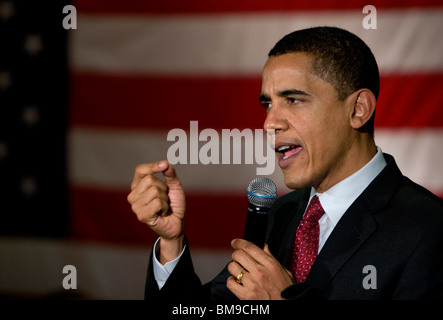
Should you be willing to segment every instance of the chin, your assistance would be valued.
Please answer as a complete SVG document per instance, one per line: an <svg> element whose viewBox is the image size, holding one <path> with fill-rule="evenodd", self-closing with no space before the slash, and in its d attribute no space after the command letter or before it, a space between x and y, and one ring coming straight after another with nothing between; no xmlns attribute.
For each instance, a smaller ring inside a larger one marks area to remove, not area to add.
<svg viewBox="0 0 443 320"><path fill-rule="evenodd" d="M284 177L284 181L286 186L290 189L295 190L304 188L309 187L311 186L309 182L309 181L300 177L287 177L285 174Z"/></svg>

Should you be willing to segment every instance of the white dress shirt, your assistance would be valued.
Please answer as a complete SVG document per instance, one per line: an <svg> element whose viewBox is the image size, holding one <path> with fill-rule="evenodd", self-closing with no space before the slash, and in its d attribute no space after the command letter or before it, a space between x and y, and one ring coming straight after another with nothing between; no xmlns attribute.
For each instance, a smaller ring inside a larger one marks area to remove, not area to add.
<svg viewBox="0 0 443 320"><path fill-rule="evenodd" d="M166 263L166 264L162 265L158 260L156 256L157 250L157 244L160 238L158 238L155 243L153 248L154 252L153 257L153 268L154 276L157 282L159 289L161 289L166 281L169 277L169 276L172 272L180 259L186 247L186 245L184 248L181 254L175 259Z"/></svg>
<svg viewBox="0 0 443 320"><path fill-rule="evenodd" d="M381 148L377 147L377 153L367 164L358 171L353 174L322 193L316 193L316 191L313 187L311 190L310 200L315 195L317 195L325 213L319 220L320 231L319 238L319 253L331 233L343 215L351 205L383 169L386 165Z"/></svg>
<svg viewBox="0 0 443 320"><path fill-rule="evenodd" d="M311 190L310 201L314 195L317 195L323 208L325 213L319 220L320 231L319 238L319 252L342 216L351 205L383 169L386 165L381 148L377 146L377 153L367 164L358 171L335 185L323 193L317 193L313 187ZM180 256L164 265L159 262L155 253L153 256L153 269L154 275L160 290L178 263L183 251ZM154 245L154 253L157 252L157 245L159 238Z"/></svg>

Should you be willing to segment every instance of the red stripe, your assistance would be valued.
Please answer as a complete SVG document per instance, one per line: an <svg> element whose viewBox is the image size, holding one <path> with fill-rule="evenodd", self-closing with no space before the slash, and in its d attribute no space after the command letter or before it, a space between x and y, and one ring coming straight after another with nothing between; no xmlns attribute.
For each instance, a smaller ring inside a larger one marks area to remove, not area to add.
<svg viewBox="0 0 443 320"><path fill-rule="evenodd" d="M140 222L132 211L126 199L128 193L120 191L104 190L75 186L71 186L71 237L76 240L115 243L135 245L152 245L157 237L147 226ZM246 220L248 201L246 195L187 194L186 234L195 247L204 248L214 247L221 248L229 248L230 241L237 237L242 237Z"/></svg>
<svg viewBox="0 0 443 320"><path fill-rule="evenodd" d="M118 129L144 129L169 130L175 128L189 128L189 122L195 120L199 121L199 128L261 128L266 115L258 101L261 88L261 79L257 77L187 77L104 75L73 72L72 76L71 109L71 126L108 127ZM441 89L443 85L443 73L429 74L397 75L383 76L381 80L381 91L376 114L376 127L412 128L433 127L443 127L443 110L441 106Z"/></svg>
<svg viewBox="0 0 443 320"><path fill-rule="evenodd" d="M441 105L443 80L443 73L438 73L434 74L417 74L405 76L392 75L381 78L381 91L377 106L376 117L376 122L377 127L407 127L411 128L432 127L443 127L443 109Z"/></svg>
<svg viewBox="0 0 443 320"><path fill-rule="evenodd" d="M266 114L258 102L261 86L261 78L248 78L164 77L148 77L81 74L75 73L72 80L72 96L71 121L74 126L92 126L147 129L156 129L189 128L189 122L197 119L201 128L234 128L239 127L261 128Z"/></svg>
<svg viewBox="0 0 443 320"><path fill-rule="evenodd" d="M126 196L124 192L76 187L70 186L70 197L71 209L70 234L73 239L80 240L102 242L100 241L128 244L151 244L155 239L155 235L146 228L143 224L138 221L135 215L131 211L129 203L126 200Z"/></svg>
<svg viewBox="0 0 443 320"><path fill-rule="evenodd" d="M123 191L102 190L77 186L71 186L71 237L76 240L147 246L152 245L157 237L147 226L138 221L136 215L132 212L129 204L126 200L127 193ZM248 203L246 196L242 194L237 195L203 194L187 194L186 233L194 248L211 248L230 249L230 241L235 238L243 236ZM437 194L443 198L443 193Z"/></svg>
<svg viewBox="0 0 443 320"><path fill-rule="evenodd" d="M130 0L120 1L98 0L77 0L73 2L79 13L96 14L173 14L196 13L206 14L215 13L227 13L236 12L240 13L255 12L266 12L320 10L335 10L352 9L361 11L364 6L368 4L374 5L377 9L386 8L403 8L422 7L420 8L443 6L440 0L410 0L406 1L390 0L372 1L368 3L364 1L347 0L325 0L321 1L303 0L294 1L290 0L244 0L240 1L228 0L188 0L150 1Z"/></svg>

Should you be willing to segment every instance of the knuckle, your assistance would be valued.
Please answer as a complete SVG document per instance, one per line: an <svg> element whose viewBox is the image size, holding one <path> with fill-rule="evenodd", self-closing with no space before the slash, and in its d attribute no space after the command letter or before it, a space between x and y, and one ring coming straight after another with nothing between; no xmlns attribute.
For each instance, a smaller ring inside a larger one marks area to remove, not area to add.
<svg viewBox="0 0 443 320"><path fill-rule="evenodd" d="M146 217L139 212L138 209L133 206L132 205L132 209L134 213L135 213L138 220L138 221L143 222L145 222L146 218Z"/></svg>
<svg viewBox="0 0 443 320"><path fill-rule="evenodd" d="M152 185L154 183L155 179L155 177L151 175L147 175L142 178L143 183L147 185Z"/></svg>
<svg viewBox="0 0 443 320"><path fill-rule="evenodd" d="M232 261L228 264L227 268L228 270L231 274L234 272L235 265L233 264L236 262Z"/></svg>
<svg viewBox="0 0 443 320"><path fill-rule="evenodd" d="M154 214L162 214L167 212L169 208L169 206L167 202L160 198L156 198L153 200L154 204Z"/></svg>
<svg viewBox="0 0 443 320"><path fill-rule="evenodd" d="M246 252L250 252L254 250L255 250L256 246L251 243L246 243L244 247L244 249Z"/></svg>
<svg viewBox="0 0 443 320"><path fill-rule="evenodd" d="M251 299L252 297L253 292L259 291L260 289L259 285L255 281L251 281L249 282L248 283L248 289L249 289L247 293L246 294L248 295L248 299Z"/></svg>
<svg viewBox="0 0 443 320"><path fill-rule="evenodd" d="M137 213L137 218L139 222L146 223L147 219L147 218L141 215L138 215Z"/></svg>
<svg viewBox="0 0 443 320"><path fill-rule="evenodd" d="M279 265L274 264L270 264L268 267L270 273L275 274L281 272L281 269Z"/></svg>
<svg viewBox="0 0 443 320"><path fill-rule="evenodd" d="M232 292L232 290L238 288L235 286L239 286L238 285L236 281L233 276L232 276L227 279L226 284L227 288L231 290Z"/></svg>
<svg viewBox="0 0 443 320"><path fill-rule="evenodd" d="M139 205L138 207L137 203L132 203L131 208L133 212L137 215L138 218L140 214L139 213Z"/></svg>
<svg viewBox="0 0 443 320"><path fill-rule="evenodd" d="M161 198L165 197L166 194L165 193L160 187L156 185L152 185L150 188L150 191L153 197L157 198Z"/></svg>
<svg viewBox="0 0 443 320"><path fill-rule="evenodd" d="M162 210L163 205L163 201L158 197L154 198L151 202L151 203L155 212L160 211L161 208Z"/></svg>
<svg viewBox="0 0 443 320"><path fill-rule="evenodd" d="M256 280L257 280L258 283L262 283L265 279L266 278L264 274L261 270L258 270L254 275Z"/></svg>
<svg viewBox="0 0 443 320"><path fill-rule="evenodd" d="M127 197L127 203L128 201L131 205L133 202L133 196L132 192L128 194Z"/></svg>
<svg viewBox="0 0 443 320"><path fill-rule="evenodd" d="M136 165L135 169L135 173L138 174L144 174L146 170L146 164L140 164Z"/></svg>
<svg viewBox="0 0 443 320"><path fill-rule="evenodd" d="M240 257L240 251L238 250L234 250L231 256L232 260L237 261Z"/></svg>

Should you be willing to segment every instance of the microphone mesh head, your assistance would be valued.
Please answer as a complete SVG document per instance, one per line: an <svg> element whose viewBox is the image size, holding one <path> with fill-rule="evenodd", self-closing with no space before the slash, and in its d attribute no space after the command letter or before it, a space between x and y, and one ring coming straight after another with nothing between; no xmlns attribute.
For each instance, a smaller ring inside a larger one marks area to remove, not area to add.
<svg viewBox="0 0 443 320"><path fill-rule="evenodd" d="M275 183L271 179L264 177L257 177L251 181L247 189L248 198L250 203L256 206L261 207L270 207L275 200L277 196L277 189Z"/></svg>

